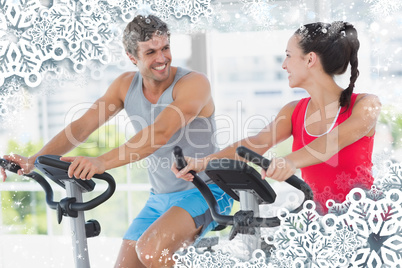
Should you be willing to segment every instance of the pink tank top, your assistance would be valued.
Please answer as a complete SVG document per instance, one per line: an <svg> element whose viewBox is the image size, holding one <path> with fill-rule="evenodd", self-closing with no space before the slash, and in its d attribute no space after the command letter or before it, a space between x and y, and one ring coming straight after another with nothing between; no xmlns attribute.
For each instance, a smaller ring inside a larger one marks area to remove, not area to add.
<svg viewBox="0 0 402 268"><path fill-rule="evenodd" d="M317 211L323 213L327 213L326 200L331 199L339 203L344 201L351 189L358 187L370 189L374 179L371 172L372 166L372 156L374 136L368 137L365 136L352 144L344 148L327 161L322 163L306 167L301 169L303 179L309 184L313 191L314 195L314 199L317 205ZM292 151L296 151L313 141L320 136L310 135L307 131L305 125L306 112L308 104L311 98L305 98L300 100L296 106L292 115L292 134L294 139L293 144ZM350 107L345 113L346 107L342 107L339 112L335 121L329 131L330 131L350 117L354 105L358 94L352 94Z"/></svg>

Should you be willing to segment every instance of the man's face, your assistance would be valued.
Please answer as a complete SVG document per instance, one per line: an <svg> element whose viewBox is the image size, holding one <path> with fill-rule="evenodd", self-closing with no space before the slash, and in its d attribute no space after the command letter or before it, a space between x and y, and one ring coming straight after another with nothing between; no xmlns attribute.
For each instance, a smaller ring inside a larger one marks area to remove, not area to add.
<svg viewBox="0 0 402 268"><path fill-rule="evenodd" d="M170 66L172 58L170 48L170 44L169 39L167 35L153 35L152 39L145 42L138 42L137 57L129 57L137 66L141 74L145 78L150 79L161 82L169 78L170 72Z"/></svg>

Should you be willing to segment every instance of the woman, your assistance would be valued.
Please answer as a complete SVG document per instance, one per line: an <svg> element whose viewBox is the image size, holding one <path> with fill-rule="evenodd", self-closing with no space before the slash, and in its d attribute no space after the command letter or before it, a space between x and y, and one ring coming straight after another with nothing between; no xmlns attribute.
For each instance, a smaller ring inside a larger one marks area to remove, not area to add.
<svg viewBox="0 0 402 268"><path fill-rule="evenodd" d="M296 87L305 89L311 97L288 103L282 108L274 121L269 124L256 135L241 140L221 151L200 159L187 158L188 166L179 172L174 165L172 169L178 178L191 181L193 177L188 171L193 170L197 172L204 170L209 160L216 158L236 158L235 151L238 146L243 145L263 155L271 147L283 141L292 135L294 139L291 153L285 157L272 159L272 163L267 171L262 170L262 178L268 177L282 182L295 173L296 169L301 168L302 177L313 189L318 212L324 213L328 211L326 205L327 200L332 199L337 202L343 202L351 189L355 187L369 188L373 182L371 172L372 164L371 160L376 122L380 112L381 104L377 96L369 94L353 94L354 87L359 74L358 67L358 56L359 42L356 29L351 24L344 22L335 22L331 24L318 22L301 26L288 41L285 59L282 66L288 73L289 85L292 88ZM345 73L350 63L351 72L349 86L345 90L334 81L334 76Z"/></svg>

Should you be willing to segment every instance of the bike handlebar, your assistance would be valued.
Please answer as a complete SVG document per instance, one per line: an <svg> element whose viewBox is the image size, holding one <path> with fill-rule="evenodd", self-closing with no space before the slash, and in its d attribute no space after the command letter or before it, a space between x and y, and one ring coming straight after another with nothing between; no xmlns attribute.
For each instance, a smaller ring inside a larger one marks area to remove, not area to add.
<svg viewBox="0 0 402 268"><path fill-rule="evenodd" d="M203 196L207 203L210 208L211 214L213 218L218 224L223 225L233 225L233 216L222 215L218 213L219 207L214 196L209 188L206 184L194 171L189 171L194 176L193 183L199 190ZM173 153L176 159L176 165L178 170L180 170L187 166L182 150L179 146L175 146Z"/></svg>
<svg viewBox="0 0 402 268"><path fill-rule="evenodd" d="M215 198L207 185L194 171L188 172L194 176L193 183L200 191L209 206L213 218L219 225L236 225L237 218L235 221L234 216L223 215L219 214L219 208ZM305 198L302 204L297 208L290 212L295 213L299 211L303 208L303 204L307 200L313 200L313 194L311 188L302 180L294 175L286 180L287 183L300 190L305 194ZM243 146L242 146L237 149L238 154L249 161L258 165L265 169L269 168L270 161L264 157ZM253 217L247 217L246 224L249 227L273 227L281 225L278 217L269 218ZM183 169L187 164L182 153L182 149L178 146L176 146L173 153L176 158L176 165L178 170ZM231 234L231 238L233 238L235 234Z"/></svg>
<svg viewBox="0 0 402 268"><path fill-rule="evenodd" d="M6 170L13 172L13 173L17 173L20 168L21 170L21 167L15 163L13 162L11 162L2 158L0 158L0 166L4 168Z"/></svg>
<svg viewBox="0 0 402 268"><path fill-rule="evenodd" d="M24 174L24 176L28 177L34 180L44 189L46 198L46 202L50 208L56 210L57 206L58 203L53 201L53 190L52 188L45 178L38 173L34 172L32 172L28 174ZM6 170L17 174L18 170L22 169L19 165L13 162L0 158L0 166L4 168Z"/></svg>
<svg viewBox="0 0 402 268"><path fill-rule="evenodd" d="M84 211L92 209L96 207L104 202L110 198L113 194L115 190L116 186L115 182L112 176L106 172L102 174L95 174L94 178L106 181L108 183L108 187L103 193L96 197L86 202L76 202L70 204L70 209L74 211ZM45 192L46 196L46 201L49 207L56 210L59 203L53 200L53 190L51 186L48 182L43 176L36 172L32 172L28 174L24 174L24 176L34 179L35 181L39 183ZM47 156L39 156L36 162L42 165L46 165L54 167L63 170L67 171L70 165L70 163L59 160L54 159ZM0 166L9 171L16 173L21 167L15 163L0 158Z"/></svg>
<svg viewBox="0 0 402 268"><path fill-rule="evenodd" d="M112 196L114 192L116 187L116 183L111 175L106 172L102 174L96 174L92 177L94 178L108 182L108 188L103 193L96 197L86 202L77 202L71 204L71 209L77 211L83 211L90 210L105 202L107 200ZM39 156L36 162L42 165L46 165L62 170L67 171L71 163L59 160L50 157L46 156Z"/></svg>
<svg viewBox="0 0 402 268"><path fill-rule="evenodd" d="M43 176L36 172L32 172L28 174L24 174L24 176L28 177L34 180L38 183L39 183L42 188L45 192L45 196L46 202L49 207L54 210L57 210L57 207L59 202L56 202L52 199L54 198L53 191L52 187L51 186Z"/></svg>
<svg viewBox="0 0 402 268"><path fill-rule="evenodd" d="M240 156L253 163L261 167L266 170L267 170L271 162L271 161L246 147L242 146L241 146L236 149L236 153ZM303 192L305 198L303 202L299 207L292 211L292 212L296 212L300 211L303 207L303 203L308 200L313 200L313 193L309 185L304 181L295 175L290 176L285 182L297 189Z"/></svg>

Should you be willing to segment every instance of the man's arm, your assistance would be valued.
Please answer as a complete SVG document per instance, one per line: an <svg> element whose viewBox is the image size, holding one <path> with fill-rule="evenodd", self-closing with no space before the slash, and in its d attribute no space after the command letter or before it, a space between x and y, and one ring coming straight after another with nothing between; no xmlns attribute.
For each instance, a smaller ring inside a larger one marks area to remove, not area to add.
<svg viewBox="0 0 402 268"><path fill-rule="evenodd" d="M12 155L4 156L5 159L12 161L20 165L23 169L18 171L18 174L29 173L34 169L34 162L38 156L48 154L62 155L68 152L86 140L89 136L93 132L121 110L123 109L122 92L122 87L128 87L127 83L132 80L132 73L125 73L116 79L110 86L104 95L93 103L91 107L79 118L71 123L54 137L38 152L35 155L28 157L21 156L16 154ZM1 169L1 173L5 179L5 171Z"/></svg>
<svg viewBox="0 0 402 268"><path fill-rule="evenodd" d="M72 161L68 174L83 179L89 179L95 174L102 173L106 170L121 166L133 162L138 161L150 155L167 143L174 134L180 129L192 121L198 116L210 116L214 109L209 81L204 75L198 73L192 72L179 80L174 89L173 94L174 101L164 109L156 118L154 123L143 129L122 145L96 158L80 157L63 158L67 161Z"/></svg>

